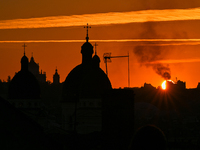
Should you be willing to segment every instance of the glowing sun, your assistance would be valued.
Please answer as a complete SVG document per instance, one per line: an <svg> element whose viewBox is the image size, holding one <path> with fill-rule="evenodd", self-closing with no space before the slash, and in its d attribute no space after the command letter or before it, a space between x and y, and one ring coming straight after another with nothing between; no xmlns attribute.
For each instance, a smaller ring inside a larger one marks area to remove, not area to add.
<svg viewBox="0 0 200 150"><path fill-rule="evenodd" d="M161 86L164 91L166 88L166 80L162 82Z"/></svg>
<svg viewBox="0 0 200 150"><path fill-rule="evenodd" d="M170 82L174 84L175 83L171 80L166 80L162 82L161 86L163 90L166 90L167 86L167 82Z"/></svg>

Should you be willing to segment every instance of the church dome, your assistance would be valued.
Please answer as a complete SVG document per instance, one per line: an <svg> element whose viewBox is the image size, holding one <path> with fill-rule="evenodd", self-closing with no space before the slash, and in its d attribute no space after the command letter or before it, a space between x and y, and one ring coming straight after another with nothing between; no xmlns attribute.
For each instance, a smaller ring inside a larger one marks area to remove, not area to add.
<svg viewBox="0 0 200 150"><path fill-rule="evenodd" d="M99 68L100 66L100 60L99 56L95 54L92 59L92 64L94 68Z"/></svg>
<svg viewBox="0 0 200 150"><path fill-rule="evenodd" d="M85 75L80 85L79 97L82 98L101 98L105 91L108 90L112 89L112 87L109 79L102 69L98 67L91 70Z"/></svg>
<svg viewBox="0 0 200 150"><path fill-rule="evenodd" d="M63 95L64 101L74 101L78 99L79 98L101 98L102 95L105 90L112 89L112 87L110 81L107 76L101 68L94 68L91 66L86 66L82 64L81 64L77 66L76 66L67 76L63 86Z"/></svg>
<svg viewBox="0 0 200 150"><path fill-rule="evenodd" d="M39 99L40 97L40 89L39 84L37 80L33 74L27 70L28 71L23 71L21 70L14 76L10 83L9 88L8 95L10 99Z"/></svg>
<svg viewBox="0 0 200 150"><path fill-rule="evenodd" d="M85 67L86 66L81 64L77 66L69 73L64 82L62 93L62 95L64 99L64 101L75 101L79 96L79 92L80 84L83 79L84 75L87 70L87 68Z"/></svg>
<svg viewBox="0 0 200 150"><path fill-rule="evenodd" d="M110 82L107 76L99 66L100 60L100 58L96 55L92 58L93 53L94 53L92 44L87 41L89 40L88 33L88 23L86 29L87 27L86 41L81 47L82 60L82 64L81 64L77 66L69 73L64 82L62 94L64 101L73 102L78 101L79 98L101 98L102 95L105 90L112 89L111 83Z"/></svg>
<svg viewBox="0 0 200 150"><path fill-rule="evenodd" d="M92 58L94 63L100 63L100 59L98 55L94 55L93 58Z"/></svg>
<svg viewBox="0 0 200 150"><path fill-rule="evenodd" d="M85 42L81 47L81 52L84 56L84 54L88 54L92 55L94 53L92 44L89 42Z"/></svg>
<svg viewBox="0 0 200 150"><path fill-rule="evenodd" d="M28 65L29 61L27 57L25 55L24 53L24 55L21 59L21 69L22 71L27 70L28 70Z"/></svg>
<svg viewBox="0 0 200 150"><path fill-rule="evenodd" d="M37 80L33 74L28 70L28 63L29 63L28 59L25 55L25 52L24 55L21 59L21 70L17 73L16 74L11 81L9 86L8 95L10 99L36 99L40 98L40 89L39 84Z"/></svg>
<svg viewBox="0 0 200 150"><path fill-rule="evenodd" d="M21 59L21 63L27 63L27 65L29 61L27 57L26 56L25 54Z"/></svg>

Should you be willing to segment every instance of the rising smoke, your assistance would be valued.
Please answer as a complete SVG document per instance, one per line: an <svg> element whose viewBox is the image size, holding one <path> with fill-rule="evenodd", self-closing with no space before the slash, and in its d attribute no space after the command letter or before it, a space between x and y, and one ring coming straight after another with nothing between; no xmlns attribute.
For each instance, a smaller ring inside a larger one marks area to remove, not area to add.
<svg viewBox="0 0 200 150"><path fill-rule="evenodd" d="M171 77L171 72L168 64L156 63L151 63L157 61L158 61L163 59L165 52L165 50L160 46L149 46L149 44L156 44L147 42L139 46L135 46L133 51L136 56L139 63L143 66L143 65L147 67L152 67L152 68L155 72L166 80L169 80ZM151 24L153 23L144 23L145 29L142 33L140 37L141 38L148 38L152 39L153 38L157 38L161 37L155 30L153 25Z"/></svg>

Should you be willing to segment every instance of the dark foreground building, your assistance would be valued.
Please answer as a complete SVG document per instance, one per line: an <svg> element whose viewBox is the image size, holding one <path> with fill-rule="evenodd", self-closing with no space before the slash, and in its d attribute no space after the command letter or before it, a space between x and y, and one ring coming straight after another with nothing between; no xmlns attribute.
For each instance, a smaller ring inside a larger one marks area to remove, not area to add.
<svg viewBox="0 0 200 150"><path fill-rule="evenodd" d="M9 150L13 149L20 150L48 150L61 149L61 146L52 140L52 139L45 135L41 126L28 117L23 113L13 106L8 102L0 97L0 148L2 149Z"/></svg>

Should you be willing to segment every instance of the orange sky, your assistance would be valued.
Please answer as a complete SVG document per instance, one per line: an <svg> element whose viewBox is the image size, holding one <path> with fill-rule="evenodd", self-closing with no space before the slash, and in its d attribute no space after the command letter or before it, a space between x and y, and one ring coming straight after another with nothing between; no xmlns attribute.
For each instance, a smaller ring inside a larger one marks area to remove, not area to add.
<svg viewBox="0 0 200 150"><path fill-rule="evenodd" d="M56 65L61 78L61 82L64 81L68 73L77 65L81 63L81 56L80 51L86 35L86 31L83 27L87 22L93 26L89 31L89 36L92 44L97 43L97 53L101 59L101 68L105 71L105 65L103 61L103 54L107 52L111 52L113 56L126 55L129 51L130 57L130 73L131 87L140 87L146 82L151 84L156 87L162 83L163 78L154 72L151 66L148 67L137 60L141 59L134 53L135 48L142 47L147 56L152 55L152 48L156 50L156 57L150 58L152 63L160 63L170 68L172 80L179 79L186 82L187 88L195 88L200 80L200 61L200 44L200 24L198 12L200 6L200 2L196 0L186 1L171 0L171 1L164 0L157 2L154 0L148 0L144 1L138 0L124 0L123 2L109 1L92 1L82 2L84 1L66 3L64 0L54 1L41 1L37 0L30 2L19 0L18 2L12 1L6 2L0 2L3 9L0 10L0 49L1 55L0 64L0 78L5 81L9 74L12 78L20 69L20 60L23 55L23 43L27 42L26 54L30 60L32 52L36 62L39 63L41 69L47 73L47 80L52 80ZM112 60L108 65L108 74L114 88L128 86L127 79L127 58L117 58ZM55 24L46 26L44 29L39 26L34 26L34 22L43 26L53 18L58 18L61 16L68 16L65 22L69 22L73 25L67 25L66 23L64 27ZM79 25L76 25L78 20L68 19L73 16L77 14L81 21L78 21ZM100 25L101 15L104 15L106 22ZM93 17L90 23L85 16L94 17L98 20L96 22ZM23 26L28 24L29 28L20 29L19 24ZM29 17L33 21L30 25L26 22ZM133 15L141 16L142 21L137 21L137 17ZM38 23L34 18L40 18L43 22ZM122 17L127 13L131 14L127 18ZM167 22L166 18L174 18ZM118 21L113 24L116 16ZM23 21L15 24L20 19ZM115 14L123 14L121 17ZM44 17L50 19L45 21ZM11 29L4 29L9 26ZM53 39L54 42L48 41ZM126 22L119 22L126 20ZM10 23L8 21L15 21ZM67 42L62 40L69 40Z"/></svg>

